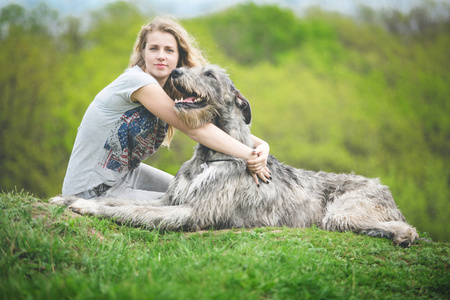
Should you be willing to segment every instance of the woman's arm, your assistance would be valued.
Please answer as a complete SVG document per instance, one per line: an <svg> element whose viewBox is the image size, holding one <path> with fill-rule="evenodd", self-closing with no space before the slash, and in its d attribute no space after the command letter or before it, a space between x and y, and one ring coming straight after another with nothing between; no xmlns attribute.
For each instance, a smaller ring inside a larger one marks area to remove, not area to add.
<svg viewBox="0 0 450 300"><path fill-rule="evenodd" d="M258 154L251 148L235 139L213 124L210 123L195 129L192 129L182 123L175 112L174 106L175 104L159 85L155 84L149 84L134 92L130 98L134 101L138 101L148 109L152 113L156 116L184 133L197 142L207 147L219 152L241 158L245 159L248 161L258 159ZM259 160L257 168L251 169L255 182L258 184L257 175L261 178L265 177ZM262 144L257 141L257 143Z"/></svg>

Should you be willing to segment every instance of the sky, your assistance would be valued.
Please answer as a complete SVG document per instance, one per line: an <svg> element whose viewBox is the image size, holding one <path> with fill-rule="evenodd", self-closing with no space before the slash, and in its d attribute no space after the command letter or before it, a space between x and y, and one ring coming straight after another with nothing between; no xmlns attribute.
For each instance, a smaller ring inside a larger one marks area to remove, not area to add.
<svg viewBox="0 0 450 300"><path fill-rule="evenodd" d="M356 13L357 9L360 4L371 7L376 10L381 9L391 10L395 9L403 12L407 12L412 8L423 2L420 0L253 0L252 2L259 4L276 4L282 7L288 7L300 14L311 6L319 6L323 9L337 12L348 15L352 15ZM237 4L245 2L249 2L249 0L125 0L128 2L136 3L141 7L152 11L157 14L172 15L178 18L189 18L212 13ZM106 4L116 0L0 0L0 8L13 2L31 8L42 2L46 3L50 7L57 10L64 15L72 15L79 16L100 8ZM440 0L438 1L450 3L450 0Z"/></svg>

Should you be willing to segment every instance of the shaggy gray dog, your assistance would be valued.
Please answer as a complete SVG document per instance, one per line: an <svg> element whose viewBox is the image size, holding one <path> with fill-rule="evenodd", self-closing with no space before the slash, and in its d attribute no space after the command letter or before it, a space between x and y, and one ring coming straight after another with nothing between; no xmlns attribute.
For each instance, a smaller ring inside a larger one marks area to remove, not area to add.
<svg viewBox="0 0 450 300"><path fill-rule="evenodd" d="M166 230L196 230L209 228L220 229L227 228L272 226L307 227L315 224L320 228L331 231L352 231L369 235L392 238L396 245L408 246L419 237L415 229L407 224L404 217L396 205L388 188L380 183L378 179L371 179L352 174L338 174L303 170L284 165L271 155L268 160L268 167L271 171L273 179L270 184L262 184L258 187L248 173L245 160L232 157L212 150L198 143L192 158L183 164L171 183L166 195L158 200L142 201L109 198L89 200L60 196L53 198L52 203L67 205L75 212L117 219L118 222ZM175 107L181 119L192 128L211 122L244 144L253 147L249 126L251 119L250 104L235 87L224 70L214 65L188 69L180 68L173 71L171 78L174 87L184 95L184 99L175 101Z"/></svg>

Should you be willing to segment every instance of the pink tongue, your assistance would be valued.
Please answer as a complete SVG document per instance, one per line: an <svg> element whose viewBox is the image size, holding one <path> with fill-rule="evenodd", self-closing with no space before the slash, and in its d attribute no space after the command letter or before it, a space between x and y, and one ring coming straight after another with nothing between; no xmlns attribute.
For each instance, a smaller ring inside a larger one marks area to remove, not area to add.
<svg viewBox="0 0 450 300"><path fill-rule="evenodd" d="M183 102L192 103L195 101L196 97L188 97L190 98L183 99L182 103Z"/></svg>

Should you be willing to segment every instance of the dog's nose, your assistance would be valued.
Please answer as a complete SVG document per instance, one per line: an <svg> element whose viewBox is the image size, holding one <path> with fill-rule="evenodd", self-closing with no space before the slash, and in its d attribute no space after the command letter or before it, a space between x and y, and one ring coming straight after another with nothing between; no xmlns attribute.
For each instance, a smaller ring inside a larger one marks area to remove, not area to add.
<svg viewBox="0 0 450 300"><path fill-rule="evenodd" d="M172 78L176 78L180 77L183 73L180 69L174 69L171 74Z"/></svg>

